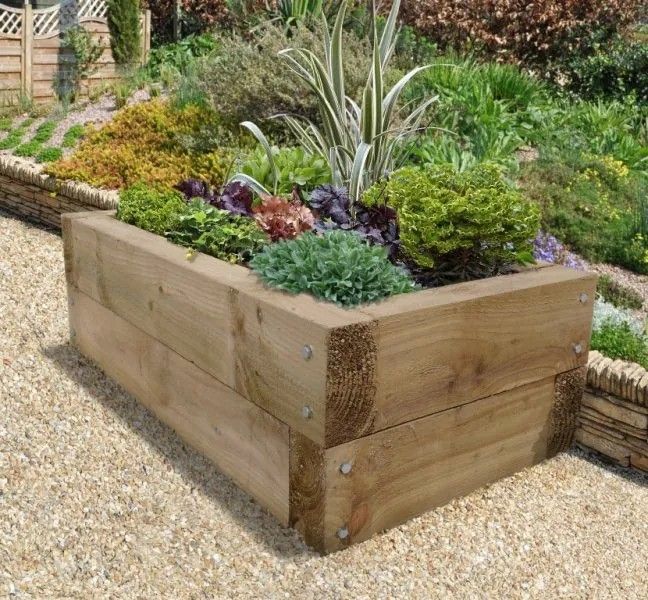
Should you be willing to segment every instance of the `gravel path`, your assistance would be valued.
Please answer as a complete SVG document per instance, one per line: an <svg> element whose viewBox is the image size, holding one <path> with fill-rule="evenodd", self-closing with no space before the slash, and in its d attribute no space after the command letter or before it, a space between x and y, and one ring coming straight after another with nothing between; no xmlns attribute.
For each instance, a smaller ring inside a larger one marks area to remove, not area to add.
<svg viewBox="0 0 648 600"><path fill-rule="evenodd" d="M312 598L316 599L433 598L648 598L648 478L606 466L578 451L566 454L454 502L347 551L323 558L311 553L292 530L284 529L244 494L67 345L66 303L60 237L0 214L0 598Z"/></svg>

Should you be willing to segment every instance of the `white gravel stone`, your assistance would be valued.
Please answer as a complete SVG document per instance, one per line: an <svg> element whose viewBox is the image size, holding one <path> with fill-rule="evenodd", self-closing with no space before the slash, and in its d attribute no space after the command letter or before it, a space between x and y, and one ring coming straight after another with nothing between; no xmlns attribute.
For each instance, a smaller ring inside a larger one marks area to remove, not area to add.
<svg viewBox="0 0 648 600"><path fill-rule="evenodd" d="M245 494L69 346L61 239L0 213L0 598L297 598L301 599L452 598L648 598L648 478L621 469L608 467L579 451L568 453L485 488L343 552L322 558L308 550L294 531L282 527Z"/></svg>

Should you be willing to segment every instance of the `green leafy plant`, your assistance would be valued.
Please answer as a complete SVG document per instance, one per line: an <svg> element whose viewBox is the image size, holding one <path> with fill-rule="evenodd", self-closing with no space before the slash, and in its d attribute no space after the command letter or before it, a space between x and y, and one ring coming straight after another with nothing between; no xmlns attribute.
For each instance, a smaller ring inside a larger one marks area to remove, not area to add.
<svg viewBox="0 0 648 600"><path fill-rule="evenodd" d="M363 190L394 169L399 144L406 138L418 132L423 116L433 99L427 99L422 104L396 119L397 102L403 89L412 78L426 67L418 67L407 74L388 92L385 87L385 68L394 50L396 25L401 0L395 0L379 39L377 22L374 15L372 63L360 106L346 94L342 38L342 33L348 2L344 0L339 11L331 34L325 31L326 56L323 63L312 51L305 49L289 48L279 53L300 81L306 84L315 95L320 115L321 126L287 115L281 117L305 150L311 154L327 157L335 185L347 185L352 201L359 200ZM270 147L260 128L247 121L241 124L249 129L266 150L272 163ZM263 186L245 175L240 175L241 179L262 193L268 193Z"/></svg>
<svg viewBox="0 0 648 600"><path fill-rule="evenodd" d="M187 213L187 205L179 191L153 187L140 183L121 191L117 214L117 218L124 222L159 235L163 235L168 231L174 229L178 224L180 216Z"/></svg>
<svg viewBox="0 0 648 600"><path fill-rule="evenodd" d="M98 62L104 51L104 47L101 41L95 39L90 31L80 25L69 28L64 34L61 47L70 52L72 56L72 60L66 63L64 68L60 72L55 82L56 93L63 102L73 102L81 90L82 83L92 75L97 72L99 67Z"/></svg>
<svg viewBox="0 0 648 600"><path fill-rule="evenodd" d="M459 174L450 165L432 166L424 169L409 167L396 171L387 182L378 184L368 191L364 198L365 203L373 206L385 204L396 209L398 213L402 248L406 256L419 267L433 270L441 280L461 280L487 276L518 262L532 262L532 243L539 226L539 212L537 207L504 181L497 166L486 163Z"/></svg>
<svg viewBox="0 0 648 600"><path fill-rule="evenodd" d="M295 185L306 190L312 190L316 186L331 182L331 175L327 161L323 157L310 155L301 148L279 148L275 146L271 148L272 162L270 162L268 154L262 147L258 146L255 150L240 166L240 172L252 178L266 188L272 190L273 195L290 193Z"/></svg>
<svg viewBox="0 0 648 600"><path fill-rule="evenodd" d="M162 64L167 68L173 68L180 74L184 73L189 66L196 58L207 57L217 52L220 47L220 42L212 33L198 35L190 35L175 43L168 44L152 49L149 54L146 69L148 74L155 79L160 79Z"/></svg>
<svg viewBox="0 0 648 600"><path fill-rule="evenodd" d="M648 193L648 182L644 176L630 171L623 163L608 156L595 156L576 153L568 154L564 153L555 159L542 159L524 166L520 174L520 184L526 195L541 207L544 230L550 231L588 260L608 262L631 269L639 273L648 273L648 255L646 242L648 231L648 216L644 198Z"/></svg>
<svg viewBox="0 0 648 600"><path fill-rule="evenodd" d="M9 150L18 146L21 142L26 132L33 123L34 119L29 117L25 119L3 139L0 142L0 150Z"/></svg>
<svg viewBox="0 0 648 600"><path fill-rule="evenodd" d="M621 308L638 310L642 308L644 300L640 294L631 288L622 285L607 275L600 275L598 280L597 291L603 299L617 307Z"/></svg>
<svg viewBox="0 0 648 600"><path fill-rule="evenodd" d="M34 156L38 153L42 146L42 144L36 141L32 140L31 141L21 144L13 150L13 155L21 157L30 157Z"/></svg>
<svg viewBox="0 0 648 600"><path fill-rule="evenodd" d="M45 147L40 150L36 156L36 162L41 163L46 163L53 162L59 160L63 157L63 150L58 147Z"/></svg>
<svg viewBox="0 0 648 600"><path fill-rule="evenodd" d="M0 120L0 131L10 131L12 126L12 119L9 117L1 117Z"/></svg>
<svg viewBox="0 0 648 600"><path fill-rule="evenodd" d="M619 359L638 363L648 370L648 337L632 330L628 323L621 323L617 324L609 322L605 322L599 329L595 329L592 333L591 344L591 348L600 352L606 356L613 359Z"/></svg>
<svg viewBox="0 0 648 600"><path fill-rule="evenodd" d="M315 24L310 28L302 25L292 28L289 38L284 28L266 23L251 40L237 35L219 37L221 50L195 62L196 76L207 96L210 105L230 129L238 131L240 123L253 117L259 121L264 120L264 129L274 142L288 141L292 145L296 144L285 124L279 119L269 119L278 114L288 114L320 123L316 98L310 91L305 83L296 78L285 60L277 60L278 53L291 46L308 49L324 61L324 54L321 41L325 28L322 24ZM371 62L371 47L365 39L359 39L353 32L342 32L342 43L345 50L345 91L356 102L360 102ZM386 77L389 82L394 82L401 78L398 70L387 67Z"/></svg>
<svg viewBox="0 0 648 600"><path fill-rule="evenodd" d="M268 243L268 238L252 219L235 215L207 204L200 199L195 199L188 207L187 211L180 216L174 228L166 234L167 238L177 244L187 247L193 252L201 252L232 263L246 263Z"/></svg>
<svg viewBox="0 0 648 600"><path fill-rule="evenodd" d="M589 98L604 97L622 99L630 94L634 94L638 102L644 104L648 103L648 43L630 42L619 36L613 43L601 45L595 53L576 57L569 65L570 88L583 97Z"/></svg>
<svg viewBox="0 0 648 600"><path fill-rule="evenodd" d="M266 284L295 294L305 292L322 299L344 306L353 306L364 303L377 301L389 296L414 290L417 286L403 270L389 262L385 248L378 246L370 246L354 233L337 230L327 232L320 236L307 232L293 240L278 242L268 246L250 262L250 266Z"/></svg>
<svg viewBox="0 0 648 600"><path fill-rule="evenodd" d="M140 60L141 52L140 7L140 0L107 0L108 16L108 24L110 32L110 44L114 60L119 66L132 67Z"/></svg>
<svg viewBox="0 0 648 600"><path fill-rule="evenodd" d="M65 133L61 144L63 148L73 148L84 135L85 131L85 126L81 124L75 124L70 127Z"/></svg>

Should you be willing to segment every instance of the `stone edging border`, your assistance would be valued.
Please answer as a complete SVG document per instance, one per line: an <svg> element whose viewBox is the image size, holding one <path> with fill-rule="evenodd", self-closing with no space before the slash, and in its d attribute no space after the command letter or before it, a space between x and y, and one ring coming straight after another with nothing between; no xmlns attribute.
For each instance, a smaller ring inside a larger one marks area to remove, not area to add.
<svg viewBox="0 0 648 600"><path fill-rule="evenodd" d="M641 406L648 407L648 371L638 364L621 360L614 360L604 356L596 351L590 351L589 356L587 375L587 387L608 393L628 402Z"/></svg>
<svg viewBox="0 0 648 600"><path fill-rule="evenodd" d="M0 208L42 224L60 229L60 215L67 212L75 212L91 210L104 210L115 209L118 204L118 192L93 187L87 184L71 181L62 181L41 172L40 168L27 161L11 156L0 156Z"/></svg>

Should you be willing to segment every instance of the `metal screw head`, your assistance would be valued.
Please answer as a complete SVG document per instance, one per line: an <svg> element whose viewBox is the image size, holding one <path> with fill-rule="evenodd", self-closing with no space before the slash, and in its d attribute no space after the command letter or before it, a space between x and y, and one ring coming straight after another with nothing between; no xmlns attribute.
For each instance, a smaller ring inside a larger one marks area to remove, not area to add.
<svg viewBox="0 0 648 600"><path fill-rule="evenodd" d="M579 299L580 303L584 304L587 303L589 298L587 293L583 292L581 294L580 292Z"/></svg>
<svg viewBox="0 0 648 600"><path fill-rule="evenodd" d="M349 536L349 532L347 527L343 527L337 530L337 537L340 539L345 539Z"/></svg>
<svg viewBox="0 0 648 600"><path fill-rule="evenodd" d="M346 475L350 473L352 469L352 464L349 462L345 462L340 465L339 469L341 473Z"/></svg>
<svg viewBox="0 0 648 600"><path fill-rule="evenodd" d="M309 406L303 406L302 411L302 416L307 419L311 419L313 416L313 411L311 407Z"/></svg>
<svg viewBox="0 0 648 600"><path fill-rule="evenodd" d="M577 344L573 344L573 350L576 355L577 353L577 355L582 353L582 345L579 343L575 343Z"/></svg>
<svg viewBox="0 0 648 600"><path fill-rule="evenodd" d="M304 345L302 349L302 356L305 360L309 360L312 358L313 354L313 350L312 346L308 345Z"/></svg>

